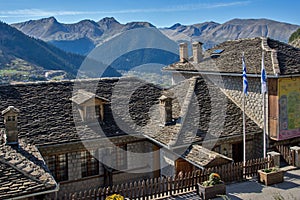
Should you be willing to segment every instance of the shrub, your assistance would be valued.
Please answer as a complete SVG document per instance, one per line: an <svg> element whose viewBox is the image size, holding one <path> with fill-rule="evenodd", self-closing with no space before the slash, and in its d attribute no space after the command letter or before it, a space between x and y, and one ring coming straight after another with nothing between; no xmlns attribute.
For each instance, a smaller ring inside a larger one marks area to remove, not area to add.
<svg viewBox="0 0 300 200"><path fill-rule="evenodd" d="M262 171L266 173L277 172L279 169L275 167L271 168L263 169Z"/></svg>
<svg viewBox="0 0 300 200"><path fill-rule="evenodd" d="M203 182L202 185L206 187L206 186L210 186L218 184L223 183L221 180L221 178L219 174L215 173L211 173L209 176L209 180Z"/></svg>

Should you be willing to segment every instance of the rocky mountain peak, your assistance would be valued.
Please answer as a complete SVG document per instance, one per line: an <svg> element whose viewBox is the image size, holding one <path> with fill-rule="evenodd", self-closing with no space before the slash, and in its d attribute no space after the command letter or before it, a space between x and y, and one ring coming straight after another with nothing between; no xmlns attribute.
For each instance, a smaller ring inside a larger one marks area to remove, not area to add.
<svg viewBox="0 0 300 200"><path fill-rule="evenodd" d="M177 23L175 24L168 29L170 29L174 30L179 27L182 26L180 23Z"/></svg>
<svg viewBox="0 0 300 200"><path fill-rule="evenodd" d="M131 22L126 24L125 23L125 27L126 27L130 29L139 28L145 28L143 27L147 28L151 27L155 27L155 26L148 22Z"/></svg>
<svg viewBox="0 0 300 200"><path fill-rule="evenodd" d="M118 23L119 25L119 22L113 17L106 17L104 18L99 21L98 20L98 24L107 24Z"/></svg>

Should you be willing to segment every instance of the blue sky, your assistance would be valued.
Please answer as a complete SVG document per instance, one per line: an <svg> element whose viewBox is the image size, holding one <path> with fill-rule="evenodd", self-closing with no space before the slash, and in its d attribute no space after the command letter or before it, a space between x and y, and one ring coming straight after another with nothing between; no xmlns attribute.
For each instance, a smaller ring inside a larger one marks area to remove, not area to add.
<svg viewBox="0 0 300 200"><path fill-rule="evenodd" d="M222 23L234 18L240 18L244 19L253 18L266 18L288 23L300 25L300 17L299 13L300 5L300 1L290 0L198 0L103 0L51 0L47 1L37 0L0 0L0 20L9 23L25 21L31 19L38 19L52 16L56 17L58 21L65 23L73 23L85 19L91 19L97 21L105 17L115 17L119 22L124 23L135 21L147 21L159 27L165 27L170 26L176 23L187 24L193 24L208 21L213 21Z"/></svg>

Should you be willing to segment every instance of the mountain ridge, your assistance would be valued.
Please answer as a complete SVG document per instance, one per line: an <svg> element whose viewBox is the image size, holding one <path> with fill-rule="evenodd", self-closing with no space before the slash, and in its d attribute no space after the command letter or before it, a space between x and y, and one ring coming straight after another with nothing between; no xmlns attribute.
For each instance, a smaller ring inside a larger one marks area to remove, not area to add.
<svg viewBox="0 0 300 200"><path fill-rule="evenodd" d="M5 23L0 22L0 70L1 82L20 81L24 81L45 80L45 71L62 71L66 72L65 78L75 78L80 67L85 58L86 57L76 54L68 53L56 47L41 40L30 37L15 28L12 27ZM120 74L110 68L105 73L111 75L120 76Z"/></svg>
<svg viewBox="0 0 300 200"><path fill-rule="evenodd" d="M92 20L82 20L78 22L70 24L59 23L54 17L44 18L45 19L33 20L12 24L12 25L26 34L36 38L41 39L55 45L63 50L84 55L86 55L96 46L108 40L112 37L122 32L136 28L147 27L156 27L148 22L129 22L125 24L122 24L113 17L105 17L97 22ZM298 25L263 18L259 19L245 19L235 18L221 24L213 21L204 22L188 25L184 25L177 23L169 27L157 28L165 35L176 42L189 41L200 41L204 44L204 48L207 49L227 40L262 36L267 37L284 42L287 42L290 35L300 26ZM78 45L78 48L73 48Z"/></svg>
<svg viewBox="0 0 300 200"><path fill-rule="evenodd" d="M26 34L51 43L64 50L69 51L75 48L71 48L64 44L75 46L71 43L81 41L81 50L74 50L73 52L85 55L89 53L92 48L102 43L111 37L122 32L135 28L148 27L156 27L148 22L129 22L125 24L122 24L113 17L106 17L97 21L89 20L85 19L75 23L69 24L59 23L54 17L44 18L45 19L33 20L12 24L12 25ZM222 24L212 21L205 22L188 25L184 25L177 23L169 27L162 28L158 28L160 31L171 39L177 42L195 40L203 42L206 49L224 41L243 38L262 36L268 37L285 42L287 42L289 36L293 32L300 26L296 25L263 18L259 19L243 19L235 18ZM44 26L47 21L51 25Z"/></svg>
<svg viewBox="0 0 300 200"><path fill-rule="evenodd" d="M161 31L171 39L177 41L177 42L194 40L195 41L200 41L204 43L204 48L207 49L227 40L232 40L244 38L252 38L261 36L270 38L284 42L287 42L290 35L296 30L300 27L299 25L292 24L263 18L259 19L244 19L236 18L221 24L214 22L210 22L187 25L176 24L170 27L160 28Z"/></svg>
<svg viewBox="0 0 300 200"><path fill-rule="evenodd" d="M37 20L29 20L29 21L11 24L14 27L26 34L30 36L50 43L56 45L63 50L68 51L73 50L66 46L66 48L63 44L69 43L69 46L74 46L72 42L78 43L78 41L87 40L91 42L83 43L81 44L82 48L81 50L76 49L71 53L79 53L85 55L89 53L91 49L102 43L109 38L122 32L136 28L149 27L154 27L151 23L147 22L130 22L123 24L119 23L115 18L111 17L106 17L102 19L97 22L92 20L86 19L80 21L75 23L70 24L66 24L58 22L55 17L50 17Z"/></svg>

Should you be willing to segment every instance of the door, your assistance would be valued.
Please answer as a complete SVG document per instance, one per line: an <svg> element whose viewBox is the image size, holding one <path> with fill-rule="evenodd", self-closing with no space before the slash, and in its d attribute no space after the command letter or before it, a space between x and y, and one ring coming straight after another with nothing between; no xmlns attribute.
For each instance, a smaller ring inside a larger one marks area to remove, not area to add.
<svg viewBox="0 0 300 200"><path fill-rule="evenodd" d="M232 145L232 158L234 161L235 162L242 162L243 160L243 143L241 142L233 144Z"/></svg>
<svg viewBox="0 0 300 200"><path fill-rule="evenodd" d="M183 173L192 172L194 168L193 169L193 165L184 160L185 159L180 158L178 159L177 159L175 163L176 170L176 174L177 176L180 172Z"/></svg>

